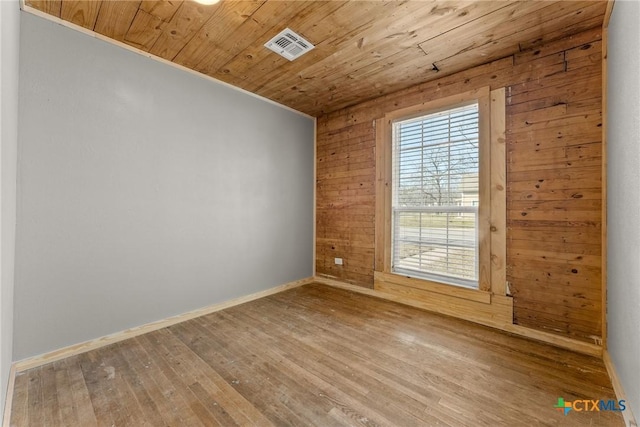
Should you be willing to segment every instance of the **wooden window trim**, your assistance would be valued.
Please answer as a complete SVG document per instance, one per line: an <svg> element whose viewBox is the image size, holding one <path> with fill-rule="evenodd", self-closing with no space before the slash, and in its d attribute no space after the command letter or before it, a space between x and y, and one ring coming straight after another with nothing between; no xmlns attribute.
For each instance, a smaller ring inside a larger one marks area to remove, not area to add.
<svg viewBox="0 0 640 427"><path fill-rule="evenodd" d="M374 282L383 284L391 281L408 287L464 299L490 304L492 294L503 296L507 295L506 276L506 156L505 139L506 123L505 88L492 91L488 86L460 94L428 101L409 107L389 112L375 122L376 134L376 197ZM474 100L478 101L480 116L479 128L480 136L480 175L479 236L480 254L479 289L472 289L404 276L391 271L392 137L392 123L397 120L414 118L422 115L450 109Z"/></svg>

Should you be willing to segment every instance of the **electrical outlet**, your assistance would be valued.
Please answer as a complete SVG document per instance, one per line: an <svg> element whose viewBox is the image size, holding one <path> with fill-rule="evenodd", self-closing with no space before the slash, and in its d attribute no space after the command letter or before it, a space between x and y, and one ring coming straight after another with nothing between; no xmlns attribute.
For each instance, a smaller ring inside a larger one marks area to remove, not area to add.
<svg viewBox="0 0 640 427"><path fill-rule="evenodd" d="M341 258L334 258L334 261L336 265L343 265L343 259Z"/></svg>

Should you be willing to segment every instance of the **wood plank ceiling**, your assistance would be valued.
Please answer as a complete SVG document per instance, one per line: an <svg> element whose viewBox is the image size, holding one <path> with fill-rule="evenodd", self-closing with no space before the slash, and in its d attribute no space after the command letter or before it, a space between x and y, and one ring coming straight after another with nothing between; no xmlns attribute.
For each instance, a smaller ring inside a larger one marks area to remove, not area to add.
<svg viewBox="0 0 640 427"><path fill-rule="evenodd" d="M221 0L218 4L206 6L187 0L134 1L92 0L25 0L26 5L160 57L314 116L318 116L389 93L482 64L602 25L607 1L467 1L453 0L423 1L343 1ZM263 44L287 26L315 44L316 48L292 63L265 48Z"/></svg>

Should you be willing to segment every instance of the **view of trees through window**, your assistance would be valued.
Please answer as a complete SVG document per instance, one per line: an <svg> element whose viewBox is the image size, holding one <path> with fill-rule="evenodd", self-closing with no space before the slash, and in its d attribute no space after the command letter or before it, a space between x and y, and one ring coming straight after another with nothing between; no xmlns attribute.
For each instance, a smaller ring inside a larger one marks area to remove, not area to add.
<svg viewBox="0 0 640 427"><path fill-rule="evenodd" d="M393 154L393 271L470 287L477 287L478 265L477 223L479 199L479 159L478 104L469 105L394 123L393 132L394 149Z"/></svg>

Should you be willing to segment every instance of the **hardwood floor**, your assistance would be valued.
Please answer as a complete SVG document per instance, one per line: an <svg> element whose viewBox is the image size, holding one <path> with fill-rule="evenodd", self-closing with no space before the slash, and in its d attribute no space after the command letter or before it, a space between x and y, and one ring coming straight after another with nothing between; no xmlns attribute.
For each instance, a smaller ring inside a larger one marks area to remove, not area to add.
<svg viewBox="0 0 640 427"><path fill-rule="evenodd" d="M280 293L20 373L15 382L11 426L268 426L273 425L312 426L530 426L534 425L601 426L624 426L620 413L607 411L589 412L572 410L565 416L553 407L561 396L567 401L615 398L603 361L458 320L324 285L312 284Z"/></svg>

